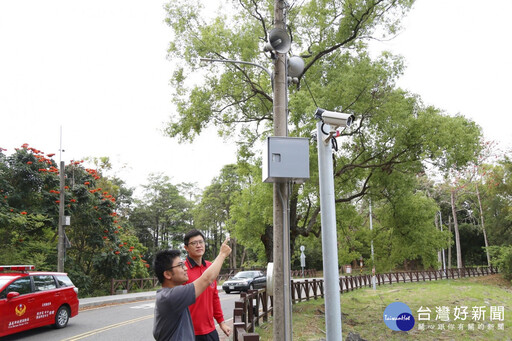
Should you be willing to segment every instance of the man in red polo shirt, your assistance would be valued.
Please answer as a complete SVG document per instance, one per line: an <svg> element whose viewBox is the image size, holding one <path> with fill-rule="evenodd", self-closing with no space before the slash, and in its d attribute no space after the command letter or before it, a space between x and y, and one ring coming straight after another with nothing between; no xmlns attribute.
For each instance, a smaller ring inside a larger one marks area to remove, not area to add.
<svg viewBox="0 0 512 341"><path fill-rule="evenodd" d="M189 307L194 327L196 341L218 341L219 337L215 327L214 318L217 322L224 333L229 336L231 332L231 328L225 323L218 293L216 280L196 299L196 302ZM188 269L188 283L192 282L201 276L211 264L211 262L204 260L203 256L205 252L205 236L198 230L195 229L188 232L184 238L185 250L189 253L185 263Z"/></svg>

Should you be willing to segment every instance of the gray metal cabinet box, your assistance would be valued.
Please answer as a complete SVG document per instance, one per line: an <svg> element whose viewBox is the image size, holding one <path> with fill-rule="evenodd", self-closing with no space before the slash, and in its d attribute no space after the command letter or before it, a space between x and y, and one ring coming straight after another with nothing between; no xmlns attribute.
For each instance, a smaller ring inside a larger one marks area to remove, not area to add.
<svg viewBox="0 0 512 341"><path fill-rule="evenodd" d="M289 137L268 137L263 151L262 170L262 178L263 182L283 182L292 181L298 183L302 183L309 178L309 139L305 138Z"/></svg>

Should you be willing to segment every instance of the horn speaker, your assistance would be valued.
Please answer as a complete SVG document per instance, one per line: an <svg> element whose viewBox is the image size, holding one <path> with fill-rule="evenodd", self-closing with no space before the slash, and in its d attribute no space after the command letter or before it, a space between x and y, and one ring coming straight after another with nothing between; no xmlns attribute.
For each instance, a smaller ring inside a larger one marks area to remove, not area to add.
<svg viewBox="0 0 512 341"><path fill-rule="evenodd" d="M265 46L265 51L269 51L273 50L279 53L286 53L290 50L291 44L291 40L286 31L286 30L279 28L273 28L269 33L269 42Z"/></svg>

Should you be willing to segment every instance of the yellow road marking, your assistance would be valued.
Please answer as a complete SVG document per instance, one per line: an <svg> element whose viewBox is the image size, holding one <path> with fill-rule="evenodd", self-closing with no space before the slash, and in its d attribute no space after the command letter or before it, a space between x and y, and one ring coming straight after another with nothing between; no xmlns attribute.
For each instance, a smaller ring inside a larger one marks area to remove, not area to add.
<svg viewBox="0 0 512 341"><path fill-rule="evenodd" d="M85 333L61 340L62 341L73 341L78 340L98 334L102 332L106 331L120 327L130 324L138 322L151 318L153 318L153 314L149 315L148 315L130 320L125 321L107 326L94 330L89 331Z"/></svg>

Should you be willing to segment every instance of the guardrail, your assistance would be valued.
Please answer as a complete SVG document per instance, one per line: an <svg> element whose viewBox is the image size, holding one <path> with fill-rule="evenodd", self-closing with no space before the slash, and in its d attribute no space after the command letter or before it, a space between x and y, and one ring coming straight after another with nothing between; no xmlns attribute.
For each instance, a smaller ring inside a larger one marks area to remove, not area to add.
<svg viewBox="0 0 512 341"><path fill-rule="evenodd" d="M250 341L259 340L259 335L254 332L254 327L259 326L260 320L266 322L269 315L273 315L273 297L266 294L266 289L261 289L257 290L251 290L247 293L241 293L239 300L235 302L234 317L234 324L233 328L234 332L234 341ZM452 279L466 277L474 277L494 274L498 273L498 268L492 266L488 267L466 268L440 270L409 271L379 274L375 275L375 280L377 285L392 284L392 283L429 281L441 279ZM291 280L291 292L293 304L312 299L324 298L324 280L315 278L309 279ZM372 275L356 275L352 276L343 276L339 277L340 292L343 293L368 286L372 287Z"/></svg>

